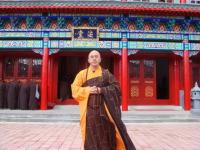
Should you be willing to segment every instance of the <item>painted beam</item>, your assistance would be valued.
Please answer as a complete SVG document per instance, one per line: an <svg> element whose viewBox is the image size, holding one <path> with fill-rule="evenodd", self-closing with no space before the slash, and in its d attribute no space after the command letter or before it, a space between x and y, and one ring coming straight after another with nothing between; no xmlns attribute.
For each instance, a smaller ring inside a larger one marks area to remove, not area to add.
<svg viewBox="0 0 200 150"><path fill-rule="evenodd" d="M165 32L167 33L158 33L160 32L155 33L151 33L139 32L140 33L135 32L133 33L129 33L128 35L128 39L137 39L137 40L139 39L148 40L146 39L151 40L171 40L175 41L179 40L183 40L183 38L182 34L177 34L169 33Z"/></svg>
<svg viewBox="0 0 200 150"><path fill-rule="evenodd" d="M77 49L75 48L82 49L94 48L99 49L121 49L122 47L122 42L120 41L80 41L60 40L49 40L49 48L52 49ZM173 42L154 42L148 41L150 42L140 41L128 41L128 49L131 50L164 50L162 51L169 50L184 50L183 45L183 43ZM0 40L0 49L4 49L2 50L9 49L42 49L43 41L41 40ZM186 50L200 51L200 43L188 43L188 49Z"/></svg>
<svg viewBox="0 0 200 150"><path fill-rule="evenodd" d="M195 50L200 51L200 43L189 43L189 50Z"/></svg>
<svg viewBox="0 0 200 150"><path fill-rule="evenodd" d="M200 35L196 34L189 34L189 40L196 41L200 41Z"/></svg>
<svg viewBox="0 0 200 150"><path fill-rule="evenodd" d="M22 31L0 31L0 38L43 38L44 36L45 31L41 30L42 31L34 30L36 31L31 30L31 31L27 29L28 30ZM49 38L71 38L72 34L72 32L70 31L48 31L49 33Z"/></svg>
<svg viewBox="0 0 200 150"><path fill-rule="evenodd" d="M42 48L43 46L43 41L41 40L0 40L0 48L17 48L15 49L24 48Z"/></svg>
<svg viewBox="0 0 200 150"><path fill-rule="evenodd" d="M146 50L144 49L149 50L183 50L183 43L167 42L147 42L129 41L128 44L128 49L133 49Z"/></svg>
<svg viewBox="0 0 200 150"><path fill-rule="evenodd" d="M157 40L176 41L183 40L184 34L182 33L178 33L164 32L162 33L158 31L154 32L132 31L128 31L127 29L127 39L136 40ZM26 29L28 30L20 31L0 31L0 39L2 39L2 40L6 38L12 39L21 38L43 38L45 30L43 32L42 28L41 31L35 30L35 31ZM72 37L73 32L72 30L64 31L60 31L55 29L55 31L48 31L49 33L49 38L57 38L55 39L66 38L71 39ZM99 33L99 37L102 39L121 39L122 30L117 32L113 30L107 31L101 30ZM200 41L200 34L189 34L189 41Z"/></svg>

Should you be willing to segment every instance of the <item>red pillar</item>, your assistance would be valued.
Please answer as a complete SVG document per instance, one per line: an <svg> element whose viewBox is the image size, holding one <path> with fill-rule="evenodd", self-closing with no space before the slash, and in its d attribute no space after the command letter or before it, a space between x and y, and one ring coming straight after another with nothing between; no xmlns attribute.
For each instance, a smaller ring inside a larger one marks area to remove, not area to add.
<svg viewBox="0 0 200 150"><path fill-rule="evenodd" d="M53 104L53 95L52 97L53 91L53 74L54 70L53 65L53 57L51 56L49 56L48 67L48 102L52 104Z"/></svg>
<svg viewBox="0 0 200 150"><path fill-rule="evenodd" d="M180 4L186 4L186 0L180 0Z"/></svg>
<svg viewBox="0 0 200 150"><path fill-rule="evenodd" d="M121 82L122 90L122 109L123 111L127 111L128 109L128 103L127 105L128 97L128 49L126 48L122 48L122 81L121 79L122 83Z"/></svg>
<svg viewBox="0 0 200 150"><path fill-rule="evenodd" d="M43 51L42 64L42 68L41 83L41 102L40 109L42 110L46 110L47 108L47 92L48 94L47 90L48 92L47 86L48 88L47 84L48 85L48 60L49 50L47 44L48 46L48 41L49 39L45 37L43 41L44 43Z"/></svg>
<svg viewBox="0 0 200 150"><path fill-rule="evenodd" d="M175 88L174 93L174 100L175 98L174 103L175 105L179 106L180 102L179 97L180 83L180 67L179 60L176 56L175 58L174 63L174 82L175 80L174 87L175 85L174 90Z"/></svg>
<svg viewBox="0 0 200 150"><path fill-rule="evenodd" d="M184 75L183 73L184 85L184 109L186 110L190 110L191 105L190 102L190 74L189 59L189 51L187 50L184 51L183 62L183 67Z"/></svg>

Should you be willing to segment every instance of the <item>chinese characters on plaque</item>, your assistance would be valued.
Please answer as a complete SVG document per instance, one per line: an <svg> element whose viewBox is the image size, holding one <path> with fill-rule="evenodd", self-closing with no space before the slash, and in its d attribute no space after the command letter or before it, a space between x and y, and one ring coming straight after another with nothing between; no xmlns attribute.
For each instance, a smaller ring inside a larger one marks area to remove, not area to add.
<svg viewBox="0 0 200 150"><path fill-rule="evenodd" d="M98 40L98 28L87 28L83 27L85 28L74 28L73 31L73 40Z"/></svg>

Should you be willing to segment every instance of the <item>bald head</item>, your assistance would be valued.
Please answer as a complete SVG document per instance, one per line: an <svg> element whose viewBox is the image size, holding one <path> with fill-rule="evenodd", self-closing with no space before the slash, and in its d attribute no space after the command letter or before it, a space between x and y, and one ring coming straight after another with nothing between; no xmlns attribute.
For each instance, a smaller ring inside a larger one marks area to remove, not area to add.
<svg viewBox="0 0 200 150"><path fill-rule="evenodd" d="M99 55L100 57L100 53L96 50L92 50L88 55L89 58L90 56L91 55Z"/></svg>
<svg viewBox="0 0 200 150"><path fill-rule="evenodd" d="M94 67L99 65L101 61L101 57L99 52L97 50L93 50L89 53L88 58L88 62L91 66L95 66Z"/></svg>

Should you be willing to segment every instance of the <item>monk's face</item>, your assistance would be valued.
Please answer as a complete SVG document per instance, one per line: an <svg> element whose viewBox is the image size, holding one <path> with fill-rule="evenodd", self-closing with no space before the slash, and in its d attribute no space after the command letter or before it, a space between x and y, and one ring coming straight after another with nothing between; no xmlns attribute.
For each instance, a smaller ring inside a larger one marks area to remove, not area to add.
<svg viewBox="0 0 200 150"><path fill-rule="evenodd" d="M101 57L99 52L94 50L90 52L88 56L88 62L90 65L95 67L99 65L101 61Z"/></svg>

